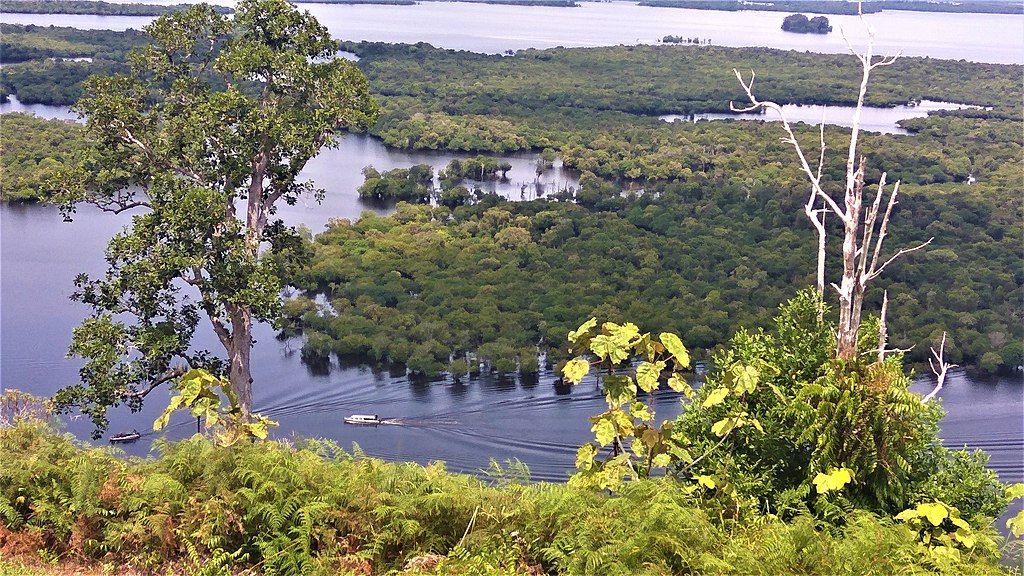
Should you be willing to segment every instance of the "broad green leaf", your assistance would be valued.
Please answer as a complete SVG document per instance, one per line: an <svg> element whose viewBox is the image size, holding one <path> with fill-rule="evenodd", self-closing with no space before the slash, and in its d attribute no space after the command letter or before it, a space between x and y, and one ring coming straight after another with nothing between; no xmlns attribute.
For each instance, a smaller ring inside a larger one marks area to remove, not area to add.
<svg viewBox="0 0 1024 576"><path fill-rule="evenodd" d="M915 518L920 517L916 509L908 509L899 513L895 518L901 521L908 521Z"/></svg>
<svg viewBox="0 0 1024 576"><path fill-rule="evenodd" d="M628 358L627 346L619 343L615 338L602 334L594 337L590 343L590 348L593 353L603 360L607 360L614 364L619 364Z"/></svg>
<svg viewBox="0 0 1024 576"><path fill-rule="evenodd" d="M576 459L576 469L587 469L593 465L596 454L596 449L592 444L588 443L583 445L578 449Z"/></svg>
<svg viewBox="0 0 1024 576"><path fill-rule="evenodd" d="M675 359L680 368L687 368L690 364L690 358L687 350L679 337L675 334L666 332L659 333L659 339L666 349Z"/></svg>
<svg viewBox="0 0 1024 576"><path fill-rule="evenodd" d="M630 449L637 458L643 458L646 453L648 448L642 440L636 437L630 444Z"/></svg>
<svg viewBox="0 0 1024 576"><path fill-rule="evenodd" d="M265 440L268 435L267 425L263 422L257 421L246 425L249 434L261 440Z"/></svg>
<svg viewBox="0 0 1024 576"><path fill-rule="evenodd" d="M603 380L603 390L609 405L616 407L623 405L634 400L636 396L636 386L632 378L627 376L616 375L612 376L606 376Z"/></svg>
<svg viewBox="0 0 1024 576"><path fill-rule="evenodd" d="M639 401L633 403L630 407L630 414L634 417L643 421L649 421L654 417L649 410L647 405Z"/></svg>
<svg viewBox="0 0 1024 576"><path fill-rule="evenodd" d="M817 474L813 481L817 492L821 494L834 490L840 490L846 485L852 482L853 477L851 469L845 468L840 468L838 469L833 469L828 473L821 473Z"/></svg>
<svg viewBox="0 0 1024 576"><path fill-rule="evenodd" d="M707 396L702 404L702 408L710 408L719 404L724 401L729 394L729 389L722 387L724 388L718 388L714 390Z"/></svg>
<svg viewBox="0 0 1024 576"><path fill-rule="evenodd" d="M574 344L583 335L587 333L597 325L597 321L596 317L593 317L582 324L575 330L568 333L568 340Z"/></svg>
<svg viewBox="0 0 1024 576"><path fill-rule="evenodd" d="M613 409L608 412L608 414L614 426L618 429L619 433L624 436L632 435L634 432L634 423L632 418L625 412L619 409Z"/></svg>
<svg viewBox="0 0 1024 576"><path fill-rule="evenodd" d="M763 434L764 430L761 424L758 419L752 418L751 418L746 421L750 424L755 428L761 433Z"/></svg>
<svg viewBox="0 0 1024 576"><path fill-rule="evenodd" d="M571 360L564 366L562 371L564 376L573 384L577 384L589 373L590 365L588 361L582 358L576 358Z"/></svg>
<svg viewBox="0 0 1024 576"><path fill-rule="evenodd" d="M655 456L652 460L652 464L657 467L664 467L668 466L671 461L671 457L667 454L663 453Z"/></svg>
<svg viewBox="0 0 1024 576"><path fill-rule="evenodd" d="M1008 486L1006 490L1006 497L1012 500L1019 498L1024 497L1024 483L1015 483L1015 484Z"/></svg>
<svg viewBox="0 0 1024 576"><path fill-rule="evenodd" d="M965 529L969 531L971 526L966 521L961 518L954 516L950 516L950 520L953 525L959 528Z"/></svg>
<svg viewBox="0 0 1024 576"><path fill-rule="evenodd" d="M601 446L605 446L612 442L616 433L614 426L610 420L603 418L596 422L592 428L598 442Z"/></svg>
<svg viewBox="0 0 1024 576"><path fill-rule="evenodd" d="M731 367L729 376L734 386L734 390L737 394L741 394L753 392L756 388L759 379L757 370L753 367L740 364L736 364Z"/></svg>
<svg viewBox="0 0 1024 576"><path fill-rule="evenodd" d="M646 392L651 392L657 388L660 375L665 366L665 361L660 361L653 363L644 361L637 366L636 375L637 383L640 388Z"/></svg>
<svg viewBox="0 0 1024 576"><path fill-rule="evenodd" d="M713 425L712 426L711 431L718 437L723 437L733 430L737 422L735 417L727 417L720 420Z"/></svg>
<svg viewBox="0 0 1024 576"><path fill-rule="evenodd" d="M1013 517L1007 520L1006 526L1014 537L1019 537L1024 536L1024 510L1021 510Z"/></svg>
<svg viewBox="0 0 1024 576"><path fill-rule="evenodd" d="M958 531L956 534L956 539L960 544L969 549L974 547L976 543L976 537L970 534L962 534Z"/></svg>
<svg viewBox="0 0 1024 576"><path fill-rule="evenodd" d="M693 462L694 458L691 452L675 444L669 444L669 452L678 459L684 463L688 464Z"/></svg>
<svg viewBox="0 0 1024 576"><path fill-rule="evenodd" d="M717 486L714 477L707 475L701 475L696 477L699 485L703 486L709 489L713 489Z"/></svg>
<svg viewBox="0 0 1024 576"><path fill-rule="evenodd" d="M639 329L635 324L628 322L624 324L620 325L610 322L603 323L602 329L620 346L627 350L633 344L634 340L640 336Z"/></svg>
<svg viewBox="0 0 1024 576"><path fill-rule="evenodd" d="M671 377L668 380L668 387L674 391L683 393L686 398L692 400L694 392L691 386L680 375L673 373Z"/></svg>
<svg viewBox="0 0 1024 576"><path fill-rule="evenodd" d="M917 506L917 510L920 515L926 518L934 526L938 526L949 516L949 512L944 504L936 502L934 503L924 503Z"/></svg>

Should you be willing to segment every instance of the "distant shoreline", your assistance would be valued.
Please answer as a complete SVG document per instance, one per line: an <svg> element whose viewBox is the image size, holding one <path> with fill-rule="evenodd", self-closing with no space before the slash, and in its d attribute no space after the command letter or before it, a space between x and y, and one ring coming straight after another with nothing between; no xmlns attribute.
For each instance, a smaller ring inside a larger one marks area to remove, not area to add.
<svg viewBox="0 0 1024 576"><path fill-rule="evenodd" d="M641 0L638 5L648 7L675 8L720 11L759 11L782 12L803 12L815 14L840 15L858 15L858 3L844 0L788 0L766 1L722 0ZM955 3L946 1L908 0L866 0L861 6L861 11L865 14L878 13L886 10L928 12L992 14L1024 14L1024 7L1020 2L1001 0L983 0L976 2Z"/></svg>
<svg viewBox="0 0 1024 576"><path fill-rule="evenodd" d="M117 16L159 16L186 8L190 4L162 5L135 3L113 3L100 0L10 0L3 3L0 12L18 14L59 14L82 15ZM215 11L222 14L229 14L235 12L232 8L224 6L214 6Z"/></svg>

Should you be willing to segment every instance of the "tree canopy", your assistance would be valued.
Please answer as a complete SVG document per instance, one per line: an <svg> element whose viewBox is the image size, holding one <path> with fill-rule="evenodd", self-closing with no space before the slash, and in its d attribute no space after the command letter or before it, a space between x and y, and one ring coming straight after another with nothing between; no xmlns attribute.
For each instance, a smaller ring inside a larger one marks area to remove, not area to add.
<svg viewBox="0 0 1024 576"><path fill-rule="evenodd" d="M124 403L136 410L148 392L196 367L227 375L243 415L252 409L250 357L252 322L271 320L278 314L282 275L305 258L295 232L273 218L277 201L295 202L301 194L318 194L312 183L299 179L299 172L321 147L332 144L335 131L364 125L377 114L364 77L351 63L336 57L337 44L312 16L281 0L242 0L231 19L202 4L160 18L145 28L152 41L130 55L130 73L90 78L76 109L87 118L85 130L92 145L76 169L61 176L59 200L70 217L77 203L88 202L110 212L137 211L130 227L112 238L107 253L109 268L102 278L77 277L75 298L93 307L93 313L75 331L69 354L85 358L80 384L63 389L55 396L59 408L76 406L91 417L99 430L106 426L106 407ZM206 315L223 349L224 358L190 348L200 317Z"/></svg>

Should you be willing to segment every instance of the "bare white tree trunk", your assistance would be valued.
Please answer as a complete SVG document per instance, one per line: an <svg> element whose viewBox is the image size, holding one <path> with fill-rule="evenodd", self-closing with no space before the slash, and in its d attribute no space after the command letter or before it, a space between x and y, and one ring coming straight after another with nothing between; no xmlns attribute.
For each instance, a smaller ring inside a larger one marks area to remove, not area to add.
<svg viewBox="0 0 1024 576"><path fill-rule="evenodd" d="M946 334L944 331L938 353L933 347L931 350L933 357L929 359L929 364L933 372L937 377L937 383L931 392L921 400L926 403L933 399L943 387L946 374L949 369L958 365L946 363L944 359L944 346L946 338Z"/></svg>
<svg viewBox="0 0 1024 576"><path fill-rule="evenodd" d="M825 247L826 241L825 214L832 211L843 225L842 275L838 284L831 284L838 294L839 308L836 357L851 360L856 357L858 336L863 310L863 300L868 282L878 276L893 261L904 254L922 249L932 241L901 250L883 262L880 256L891 213L897 202L899 182L894 185L883 215L879 221L879 211L886 184L886 173L881 175L874 200L868 209L864 209L865 161L858 151L861 115L871 72L878 67L891 65L897 57L884 57L873 61L871 40L863 54L851 49L862 65L862 77L852 123L851 137L847 156L845 184L842 205L822 188L822 172L825 156L824 122L820 129L821 148L816 170L811 167L780 105L774 102L758 100L753 92L754 73L747 82L738 71L734 71L751 104L745 107L730 106L737 112L748 112L763 109L774 110L780 117L787 136L781 140L793 146L801 166L811 185L811 193L805 208L805 213L818 234L818 290L823 296L825 280ZM820 200L822 208L815 208Z"/></svg>

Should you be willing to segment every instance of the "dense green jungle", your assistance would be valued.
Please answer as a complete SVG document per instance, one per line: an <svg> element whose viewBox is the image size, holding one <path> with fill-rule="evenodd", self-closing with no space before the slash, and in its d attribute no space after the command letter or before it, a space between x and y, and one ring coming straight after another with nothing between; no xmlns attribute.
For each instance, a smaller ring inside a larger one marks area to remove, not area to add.
<svg viewBox="0 0 1024 576"><path fill-rule="evenodd" d="M389 191L382 179L369 179L362 192L367 198L441 202L441 209L405 207L392 216L337 223L315 241L312 265L290 281L311 296L325 294L335 310L321 315L307 296L288 302L284 329L306 331L306 359L321 362L331 353L404 364L424 375L435 375L473 353L501 371L536 371L538 345L549 363L562 359L559 341L580 319L594 314L685 334L699 351L719 346L739 327L765 326L776 306L813 281L813 240L802 210L808 187L777 124L745 121L666 124L654 115L724 110L744 96L731 69L757 71L755 90L761 98L801 104L850 104L860 69L850 56L702 46L527 50L512 56L493 56L413 45L344 42L343 49L355 52L384 113L370 131L391 147L493 153L545 150L544 170L556 152L565 166L581 172L580 187L531 202L505 202L492 196L473 203L472 182L441 173L442 189L407 181ZM902 121L910 135L864 134L862 140L870 181L883 171L904 183L890 233L893 247L935 238L930 249L898 263L868 295L873 306L889 290L893 345L910 349L908 360L921 363L943 331L950 333L949 359L993 373L1024 364L1022 209L1018 196L1022 168L1020 67L906 57L878 70L866 100L876 107L930 99L984 106ZM19 128L3 143L3 194L8 200L27 199L76 147L73 124L10 117ZM120 51L141 41L136 34L10 27L4 35L5 53L26 54L24 64L4 65L2 80L22 97L17 66L40 65L31 55L96 55L114 33ZM831 151L844 150L850 130L827 126L825 135ZM796 132L811 156L817 156L817 128L799 125ZM845 166L837 153L825 165L826 180L840 182ZM74 83L55 76L29 89L67 91ZM107 65L83 62L79 77ZM475 173L459 166L458 177ZM500 177L493 166L483 175Z"/></svg>
<svg viewBox="0 0 1024 576"><path fill-rule="evenodd" d="M533 483L521 462L495 463L477 477L447 473L442 465L388 464L322 440L265 441L269 420L244 416L227 380L200 368L181 374L161 423L176 409L203 416L209 433L178 442L157 440L152 458L127 458L115 448L91 448L58 431L49 403L7 390L0 405L0 574L100 573L193 574L1020 574L1024 512L997 527L995 520L1024 489L999 483L984 454L943 448L938 427L944 409L912 392L904 361L920 361L946 330L945 360L996 373L1024 364L1022 233L1021 67L907 58L878 72L867 102L881 107L933 98L984 106L904 122L908 135L863 135L867 180L904 181L887 238L888 250L934 238L932 245L893 264L867 294L866 309L877 311L883 288L889 292L888 343L909 353L878 354L881 321L867 317L850 357L837 357L834 315L809 286L814 282L814 239L802 211L809 190L778 124L759 122L664 123L658 114L722 111L744 97L731 70L757 70L756 94L796 104L849 104L860 72L850 57L700 46L527 50L503 57L439 50L429 45L348 44L383 111L370 132L392 147L477 153L436 173L426 164L382 172L367 166L361 195L380 201L406 197L390 215L335 221L323 234L263 255L299 293L284 302L279 326L284 334L303 333L305 360L322 363L333 355L404 365L418 375L462 375L484 364L499 372L537 372L542 361L563 366L567 383L599 371L607 410L590 418L594 440L578 448L575 472L566 484ZM123 67L125 51L146 41L138 34L3 25L2 89L25 102L73 103L82 77ZM47 201L53 176L90 145L80 125L14 115L3 118L0 184L5 201ZM559 162L579 173L578 185L536 200L513 202L474 190L477 179L500 178L506 167L488 153L537 152L539 173ZM660 387L681 392L685 411L672 421L658 420L652 397ZM832 154L823 166L829 192L841 187L846 167ZM709 359L705 383L695 392L686 380L695 359ZM799 125L796 138L817 158L818 129ZM850 130L824 128L830 151L844 150ZM92 62L49 61L53 57L93 58Z"/></svg>
<svg viewBox="0 0 1024 576"><path fill-rule="evenodd" d="M167 5L128 3L114 3L92 0L13 0L4 4L3 11L10 13L35 14L83 14L113 16L157 16L181 10L187 5ZM225 7L217 7L220 13L231 13L232 9Z"/></svg>

